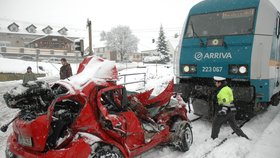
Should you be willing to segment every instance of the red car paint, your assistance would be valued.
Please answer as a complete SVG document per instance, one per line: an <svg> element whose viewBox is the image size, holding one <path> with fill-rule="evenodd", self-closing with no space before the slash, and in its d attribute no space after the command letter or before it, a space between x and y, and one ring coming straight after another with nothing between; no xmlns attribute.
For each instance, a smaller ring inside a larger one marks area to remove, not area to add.
<svg viewBox="0 0 280 158"><path fill-rule="evenodd" d="M172 137L171 134L172 118L177 117L183 120L188 121L186 108L178 103L178 105L158 113L154 118L155 121L163 125L164 129L154 134L150 141L145 141L145 130L142 126L141 121L127 105L126 110L115 113L110 113L108 109L103 104L101 99L104 93L112 91L117 92L114 97L117 102L118 106L122 106L122 102L125 98L121 91L124 87L120 85L116 85L115 82L108 81L101 84L92 81L83 85L83 89L75 89L73 85L65 80L57 83L67 89L71 89L71 93L67 93L54 99L48 109L47 113L40 116L30 122L25 121L17 118L13 124L13 133L9 136L7 146L8 151L20 157L29 158L72 158L87 158L91 151L91 147L87 139L91 139L80 134L81 133L87 133L99 138L103 142L113 145L120 150L124 157L129 158L139 155L146 151L151 149L160 144L165 144L171 141ZM60 144L51 149L46 146L48 137L52 129L51 124L53 120L53 116L56 103L65 100L73 100L82 105L77 117L71 124L69 137ZM133 94L127 97L129 101L133 96L138 98L141 103L148 108L165 106L169 102L172 95L174 95L173 90L173 81L171 81L163 92L157 96L150 99L152 90L143 93ZM29 137L32 138L32 146L30 147L19 144L18 140L19 136ZM82 72L93 57L88 57L79 65L78 74ZM117 71L115 67L112 70L113 78L117 78ZM99 59L101 63L105 60Z"/></svg>

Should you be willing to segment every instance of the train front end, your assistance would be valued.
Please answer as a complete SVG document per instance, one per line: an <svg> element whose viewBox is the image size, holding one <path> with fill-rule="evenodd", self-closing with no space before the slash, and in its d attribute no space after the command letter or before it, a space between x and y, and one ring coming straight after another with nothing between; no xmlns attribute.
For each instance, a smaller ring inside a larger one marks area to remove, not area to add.
<svg viewBox="0 0 280 158"><path fill-rule="evenodd" d="M238 2L231 0L227 1L217 0L207 0L199 3L192 8L186 21L178 53L175 60L175 73L177 81L176 89L183 93L184 99L191 101L195 114L212 118L215 112L215 106L213 106L213 102L215 91L213 80L213 76L221 76L227 78L227 82L234 90L235 103L238 109L238 113L237 117L242 118L248 118L254 115L256 102L262 102L269 101L269 82L260 78L253 79L260 70L253 66L257 65L259 60L254 53L256 42L256 24L259 6L259 0L255 0Z"/></svg>

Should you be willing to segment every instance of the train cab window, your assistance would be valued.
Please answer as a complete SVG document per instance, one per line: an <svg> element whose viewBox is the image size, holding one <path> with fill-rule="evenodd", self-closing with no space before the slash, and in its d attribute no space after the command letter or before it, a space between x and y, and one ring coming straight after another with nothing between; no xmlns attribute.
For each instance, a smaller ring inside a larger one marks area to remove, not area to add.
<svg viewBox="0 0 280 158"><path fill-rule="evenodd" d="M185 38L203 37L210 36L214 36L235 35L252 34L254 30L255 9L253 8L249 8L251 9L246 9L229 11L219 12L204 14L191 15L189 18L188 23L185 34Z"/></svg>

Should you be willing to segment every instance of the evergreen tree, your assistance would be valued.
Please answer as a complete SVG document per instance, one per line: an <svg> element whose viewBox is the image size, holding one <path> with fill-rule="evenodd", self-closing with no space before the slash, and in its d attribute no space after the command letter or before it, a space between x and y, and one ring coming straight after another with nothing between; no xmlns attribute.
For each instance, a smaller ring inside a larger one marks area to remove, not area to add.
<svg viewBox="0 0 280 158"><path fill-rule="evenodd" d="M162 62L165 63L169 62L170 60L168 52L169 51L167 45L166 36L165 38L165 33L164 33L162 25L161 25L159 33L159 35L157 43L157 53L158 51L161 55Z"/></svg>

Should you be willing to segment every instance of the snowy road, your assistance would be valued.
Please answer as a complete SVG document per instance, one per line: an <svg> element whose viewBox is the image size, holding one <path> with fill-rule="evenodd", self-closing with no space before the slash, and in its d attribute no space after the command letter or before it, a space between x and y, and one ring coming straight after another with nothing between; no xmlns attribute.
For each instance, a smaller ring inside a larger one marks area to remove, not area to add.
<svg viewBox="0 0 280 158"><path fill-rule="evenodd" d="M3 98L3 94L9 90L14 86L12 85L16 85L20 84L20 82L14 81L13 82L5 83L0 83L0 110L1 108L0 117L0 125L1 127L4 123L5 124L14 117L17 110L11 109L7 107ZM4 158L4 152L6 145L6 140L10 132L11 134L12 130L10 127L6 133L0 132L0 157L3 158Z"/></svg>
<svg viewBox="0 0 280 158"><path fill-rule="evenodd" d="M207 158L244 158L251 157L251 155L254 155L254 158L263 158L264 153L266 153L266 157L273 158L279 158L280 153L279 148L280 136L278 135L279 131L272 129L279 129L280 113L280 106L274 107L270 106L267 111L253 118L251 121L244 125L242 129L252 140L250 141L236 135L232 135L232 129L227 125L223 126L220 133L219 138L214 141L210 139L211 129L211 123L204 120L199 120L192 123L194 137L194 141L189 151L185 153L175 152L167 148L165 148L144 154L144 155L140 157L151 158L157 157L166 158ZM222 145L214 149L213 149L215 145L221 142L225 138L229 138ZM264 140L259 138L264 138L274 134L273 142L269 142L272 140ZM267 144L274 147L258 149L262 147ZM278 150L273 149L278 146ZM206 152L211 152L205 156ZM259 154L254 154L256 151ZM266 127L271 126L270 129Z"/></svg>
<svg viewBox="0 0 280 158"><path fill-rule="evenodd" d="M206 153L209 152L206 157L209 158L218 158L222 157L231 158L263 157L264 154L271 158L279 158L279 147L280 137L278 133L280 129L280 106L275 107L269 107L267 111L255 117L242 128L247 135L253 140L249 141L231 134L232 131L229 126L226 125L222 127L221 132L218 139L214 141L210 139L211 123L207 121L203 120L199 120L192 123L193 130L194 136L194 142L189 151L185 153L182 153L170 150L169 148L158 148L150 151L138 157L147 158L161 157L164 158L204 158ZM6 123L14 117L17 110L9 109L5 104L2 96L7 91L21 82L17 81L10 82L4 82L0 83L0 106L1 110L0 117L0 126ZM1 158L5 157L4 152L6 145L6 140L8 136L11 131L10 127L6 133L0 132L0 156ZM214 146L224 139L224 138L228 138L227 141L217 148L213 149ZM262 148L265 144L266 148Z"/></svg>

